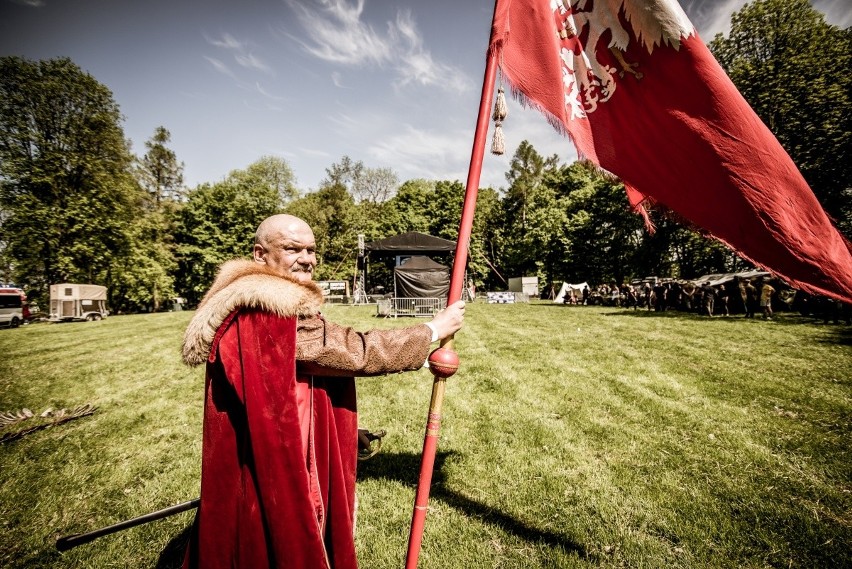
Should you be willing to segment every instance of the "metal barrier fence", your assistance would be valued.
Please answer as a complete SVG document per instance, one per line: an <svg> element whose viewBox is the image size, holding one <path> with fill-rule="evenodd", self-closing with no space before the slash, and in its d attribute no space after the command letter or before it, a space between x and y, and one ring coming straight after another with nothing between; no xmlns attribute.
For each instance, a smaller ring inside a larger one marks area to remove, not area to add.
<svg viewBox="0 0 852 569"><path fill-rule="evenodd" d="M529 303L529 295L521 292L508 292L486 292L487 304L504 304L525 303Z"/></svg>
<svg viewBox="0 0 852 569"><path fill-rule="evenodd" d="M388 298L377 300L377 315L387 317L411 316L418 317L426 317L430 318L436 313L446 307L446 298Z"/></svg>

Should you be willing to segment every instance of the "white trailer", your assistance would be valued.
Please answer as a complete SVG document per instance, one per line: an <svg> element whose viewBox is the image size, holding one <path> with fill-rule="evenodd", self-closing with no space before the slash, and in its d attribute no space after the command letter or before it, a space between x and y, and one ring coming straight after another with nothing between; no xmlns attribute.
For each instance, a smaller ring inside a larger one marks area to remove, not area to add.
<svg viewBox="0 0 852 569"><path fill-rule="evenodd" d="M62 283L50 285L50 314L49 319L53 321L74 320L96 321L106 317L109 313L106 308L107 290L104 286L85 284Z"/></svg>
<svg viewBox="0 0 852 569"><path fill-rule="evenodd" d="M509 291L523 293L531 297L538 297L539 292L538 289L538 277L532 276L530 277L520 277L510 278L508 284Z"/></svg>

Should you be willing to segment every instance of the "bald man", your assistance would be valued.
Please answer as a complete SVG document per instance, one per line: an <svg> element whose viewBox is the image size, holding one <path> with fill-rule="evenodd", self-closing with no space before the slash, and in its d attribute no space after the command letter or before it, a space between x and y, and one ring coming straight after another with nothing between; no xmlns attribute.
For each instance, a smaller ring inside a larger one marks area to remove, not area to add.
<svg viewBox="0 0 852 569"><path fill-rule="evenodd" d="M201 502L185 560L184 567L298 567L357 568L353 538L355 478L358 436L354 378L421 369L432 343L456 333L463 323L464 303L460 301L437 314L431 322L401 329L360 332L328 322L321 316L322 293L312 279L316 261L314 233L304 220L283 213L266 218L257 229L252 261L236 260L224 264L187 329L183 347L184 360L190 365L206 364L205 416L203 437Z"/></svg>

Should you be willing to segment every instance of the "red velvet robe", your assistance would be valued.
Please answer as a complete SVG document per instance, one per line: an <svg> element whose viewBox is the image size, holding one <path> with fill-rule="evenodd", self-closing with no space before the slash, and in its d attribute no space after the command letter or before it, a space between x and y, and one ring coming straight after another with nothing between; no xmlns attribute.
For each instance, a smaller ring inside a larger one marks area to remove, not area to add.
<svg viewBox="0 0 852 569"><path fill-rule="evenodd" d="M202 459L201 502L185 560L184 569L243 568L349 569L357 567L353 535L355 478L357 459L357 423L354 376L375 375L418 369L428 354L431 332L425 324L396 330L375 330L363 333L325 321L318 313L324 297L317 286L277 275L263 264L236 259L225 263L187 328L183 346L183 359L190 366L206 364L205 408Z"/></svg>
<svg viewBox="0 0 852 569"><path fill-rule="evenodd" d="M201 494L201 503L184 567L265 569L275 567L344 569L357 567L353 536L357 425L354 382L353 378L313 379L313 436L309 454L314 462L323 502L330 511L314 513L296 406L296 317L282 317L253 309L233 312L217 331L207 364ZM318 518L324 522L324 532Z"/></svg>

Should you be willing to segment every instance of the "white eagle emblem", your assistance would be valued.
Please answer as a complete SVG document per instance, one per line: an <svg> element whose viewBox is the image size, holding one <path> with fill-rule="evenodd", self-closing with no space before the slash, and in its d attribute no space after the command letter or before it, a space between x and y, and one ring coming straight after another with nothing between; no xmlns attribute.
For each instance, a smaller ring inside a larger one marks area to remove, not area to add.
<svg viewBox="0 0 852 569"><path fill-rule="evenodd" d="M656 46L667 44L679 50L681 38L690 36L696 31L676 0L550 0L561 45L560 54L562 66L566 108L571 119L583 118L597 109L598 104L608 101L616 91L616 76L623 79L626 73L640 81L644 73L638 69L638 63L628 63L623 56L630 44L630 35L622 25L619 16L621 10L637 41L651 53ZM610 32L608 47L618 68L598 60L597 51L599 41L606 31Z"/></svg>

